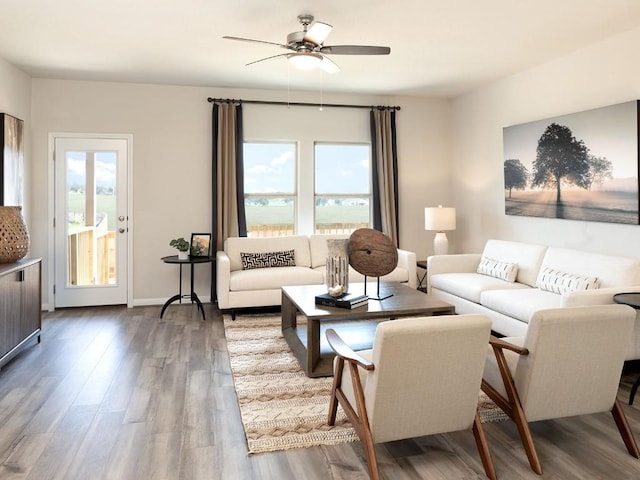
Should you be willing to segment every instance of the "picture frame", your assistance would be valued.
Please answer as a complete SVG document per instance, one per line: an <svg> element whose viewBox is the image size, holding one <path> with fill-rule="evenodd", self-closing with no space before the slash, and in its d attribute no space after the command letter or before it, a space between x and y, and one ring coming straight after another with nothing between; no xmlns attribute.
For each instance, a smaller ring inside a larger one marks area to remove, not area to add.
<svg viewBox="0 0 640 480"><path fill-rule="evenodd" d="M24 146L24 121L5 113L0 113L0 206L23 206L23 180Z"/></svg>
<svg viewBox="0 0 640 480"><path fill-rule="evenodd" d="M504 154L504 183L505 215L512 215L595 222L616 223L636 225L640 224L639 167L640 160L639 137L640 104L637 100L503 128Z"/></svg>
<svg viewBox="0 0 640 480"><path fill-rule="evenodd" d="M211 248L211 233L191 233L190 252L190 257L209 257Z"/></svg>

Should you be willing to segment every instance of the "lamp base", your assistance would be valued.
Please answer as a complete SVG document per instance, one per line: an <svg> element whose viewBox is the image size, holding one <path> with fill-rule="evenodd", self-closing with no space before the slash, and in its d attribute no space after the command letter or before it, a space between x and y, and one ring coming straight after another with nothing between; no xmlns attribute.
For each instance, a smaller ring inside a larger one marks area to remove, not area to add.
<svg viewBox="0 0 640 480"><path fill-rule="evenodd" d="M437 232L434 239L434 255L444 255L448 254L448 240L444 232Z"/></svg>

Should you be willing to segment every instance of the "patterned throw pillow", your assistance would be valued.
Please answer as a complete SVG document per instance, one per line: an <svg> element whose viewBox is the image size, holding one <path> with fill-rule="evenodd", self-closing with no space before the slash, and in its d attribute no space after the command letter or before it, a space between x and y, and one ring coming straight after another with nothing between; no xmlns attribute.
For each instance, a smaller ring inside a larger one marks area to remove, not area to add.
<svg viewBox="0 0 640 480"><path fill-rule="evenodd" d="M538 282L539 289L559 294L580 290L598 289L600 283L596 277L587 277L577 276L546 267L541 273Z"/></svg>
<svg viewBox="0 0 640 480"><path fill-rule="evenodd" d="M511 283L515 282L518 271L518 265L514 263L504 262L498 261L487 257L483 257L477 269L477 273L497 278Z"/></svg>
<svg viewBox="0 0 640 480"><path fill-rule="evenodd" d="M291 250L285 251L258 253L240 253L243 270L251 269L275 267L282 267L295 266L295 254L293 249Z"/></svg>

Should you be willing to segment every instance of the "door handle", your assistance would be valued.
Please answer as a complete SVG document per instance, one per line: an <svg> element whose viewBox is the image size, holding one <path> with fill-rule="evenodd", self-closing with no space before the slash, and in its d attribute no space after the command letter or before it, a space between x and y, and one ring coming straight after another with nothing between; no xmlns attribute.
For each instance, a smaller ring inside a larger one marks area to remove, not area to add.
<svg viewBox="0 0 640 480"><path fill-rule="evenodd" d="M119 228L119 233L125 233L125 229L123 228Z"/></svg>

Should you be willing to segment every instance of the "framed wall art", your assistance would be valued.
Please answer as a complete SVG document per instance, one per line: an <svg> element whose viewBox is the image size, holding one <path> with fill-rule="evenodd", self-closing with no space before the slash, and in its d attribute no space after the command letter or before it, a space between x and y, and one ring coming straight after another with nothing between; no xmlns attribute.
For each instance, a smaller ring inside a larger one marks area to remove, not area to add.
<svg viewBox="0 0 640 480"><path fill-rule="evenodd" d="M523 124L503 128L505 213L509 215L517 215L612 223L639 224L639 200L638 169L639 161L638 138L638 100Z"/></svg>
<svg viewBox="0 0 640 480"><path fill-rule="evenodd" d="M197 257L206 257L210 256L211 234L209 233L192 233L191 238L191 242L190 255Z"/></svg>
<svg viewBox="0 0 640 480"><path fill-rule="evenodd" d="M23 173L24 151L24 125L22 120L4 113L0 113L0 206L23 206Z"/></svg>

